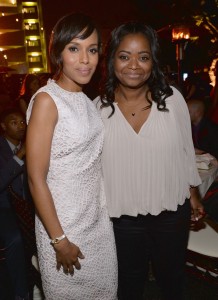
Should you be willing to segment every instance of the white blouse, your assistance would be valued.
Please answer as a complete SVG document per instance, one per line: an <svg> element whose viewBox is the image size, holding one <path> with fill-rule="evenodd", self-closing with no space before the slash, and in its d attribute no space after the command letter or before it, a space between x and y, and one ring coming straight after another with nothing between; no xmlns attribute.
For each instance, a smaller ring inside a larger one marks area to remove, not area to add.
<svg viewBox="0 0 218 300"><path fill-rule="evenodd" d="M138 134L133 129L127 121L115 102L115 112L109 119L108 117L111 112L111 107L100 109L100 103L99 98L95 99L105 126L105 138L102 159L104 180L109 213L111 217L119 217L123 215L137 216L139 214L145 215L149 213L153 215L157 215L164 210L176 211L178 205L182 205L186 198L190 197L189 186L196 186L201 183L196 164L191 132L190 118L187 106L184 99L178 90L172 87L174 94L166 99L166 106L170 112L162 112L157 110L157 104L153 102L149 116Z"/></svg>

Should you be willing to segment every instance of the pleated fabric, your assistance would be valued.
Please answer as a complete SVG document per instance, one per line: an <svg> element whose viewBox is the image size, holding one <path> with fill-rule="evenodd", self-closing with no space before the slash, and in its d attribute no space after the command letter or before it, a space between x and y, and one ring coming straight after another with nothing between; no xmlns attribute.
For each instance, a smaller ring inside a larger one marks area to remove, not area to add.
<svg viewBox="0 0 218 300"><path fill-rule="evenodd" d="M99 98L94 99L100 113L105 126L105 138L102 159L105 187L109 213L111 217L119 217L123 215L137 216L139 214L145 215L149 213L153 215L157 215L164 210L176 211L178 205L182 205L186 198L190 198L190 186L196 186L201 183L196 164L191 132L191 126L189 113L185 100L179 91L172 87L173 91L173 95L167 98L166 103L169 112L164 112L158 111L156 103L154 101L149 115L138 135L127 121L115 102L115 112L113 116L108 118L111 112L111 107L101 109Z"/></svg>

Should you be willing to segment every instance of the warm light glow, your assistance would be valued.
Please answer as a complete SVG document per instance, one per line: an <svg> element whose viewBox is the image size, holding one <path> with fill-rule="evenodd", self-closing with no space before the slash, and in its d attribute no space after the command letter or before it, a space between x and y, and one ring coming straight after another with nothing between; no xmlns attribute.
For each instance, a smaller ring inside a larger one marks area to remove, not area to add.
<svg viewBox="0 0 218 300"><path fill-rule="evenodd" d="M33 68L34 73L35 72L38 72L42 69L38 68Z"/></svg>
<svg viewBox="0 0 218 300"><path fill-rule="evenodd" d="M17 4L17 1L13 0L0 0L0 8L1 6L12 7Z"/></svg>
<svg viewBox="0 0 218 300"><path fill-rule="evenodd" d="M0 0L0 18L3 23L6 16L11 16L5 20L6 23L0 29L0 37L1 41L0 46L0 55L4 63L11 67L17 65L16 72L36 72L38 73L47 70L48 66L47 67L46 44L44 34L44 29L41 23L42 11L42 5L40 0ZM3 40L3 35L7 32L14 32L15 42L13 45L13 37L9 44L7 39ZM23 44L21 45L19 41L19 29L15 24L21 22L22 26ZM18 51L18 55L16 55L16 49L21 48ZM7 51L11 51L10 55L9 55ZM12 49L14 50L12 54Z"/></svg>
<svg viewBox="0 0 218 300"><path fill-rule="evenodd" d="M173 41L186 39L186 40L190 38L190 35L189 28L184 26L175 26L172 30L172 37Z"/></svg>
<svg viewBox="0 0 218 300"><path fill-rule="evenodd" d="M25 6L32 6L37 5L37 2L22 2L22 5Z"/></svg>
<svg viewBox="0 0 218 300"><path fill-rule="evenodd" d="M218 60L218 59L214 59L211 64L210 69L208 73L209 73L209 76L211 81L211 85L214 86L215 86L216 76L215 78L214 71L216 63Z"/></svg>
<svg viewBox="0 0 218 300"><path fill-rule="evenodd" d="M32 52L31 54L30 52L31 56L34 56L35 57L40 55L40 53L36 52Z"/></svg>

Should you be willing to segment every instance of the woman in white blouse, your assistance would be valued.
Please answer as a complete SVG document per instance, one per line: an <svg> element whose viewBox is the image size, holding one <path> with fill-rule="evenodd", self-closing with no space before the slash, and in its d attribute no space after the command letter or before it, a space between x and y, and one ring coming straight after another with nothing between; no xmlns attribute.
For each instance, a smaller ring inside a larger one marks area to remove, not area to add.
<svg viewBox="0 0 218 300"><path fill-rule="evenodd" d="M113 220L119 267L119 299L130 300L141 300L148 271L149 260L151 259L155 275L161 291L163 299L172 300L182 299L182 293L184 282L185 257L192 210L192 218L199 219L203 211L194 187L201 183L196 167L194 150L192 142L189 113L184 99L178 90L168 85L160 69L158 59L159 45L155 30L141 23L131 22L120 26L113 31L106 53L106 76L101 96L96 102L105 125L105 139L102 160L107 199L110 216Z"/></svg>

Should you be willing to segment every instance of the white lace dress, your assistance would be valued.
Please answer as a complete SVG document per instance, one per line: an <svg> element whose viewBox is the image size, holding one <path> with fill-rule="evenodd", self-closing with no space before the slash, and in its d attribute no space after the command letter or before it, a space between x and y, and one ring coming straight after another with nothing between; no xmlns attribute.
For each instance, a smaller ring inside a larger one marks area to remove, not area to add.
<svg viewBox="0 0 218 300"><path fill-rule="evenodd" d="M69 240L78 245L85 257L81 262L81 270L75 270L73 276L64 274L62 269L57 272L54 249L50 244L50 239L40 221L36 216L36 232L39 262L46 300L116 300L117 284L117 267L115 243L111 223L108 216L102 179L101 163L100 159L103 143L103 124L94 105L83 92L72 93L62 89L51 79L46 86L41 88L37 93L41 91L48 93L54 101L58 110L58 122L55 128L52 144L50 164L47 180L62 227ZM33 96L27 112L27 121L29 120L34 99Z"/></svg>

